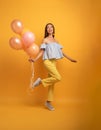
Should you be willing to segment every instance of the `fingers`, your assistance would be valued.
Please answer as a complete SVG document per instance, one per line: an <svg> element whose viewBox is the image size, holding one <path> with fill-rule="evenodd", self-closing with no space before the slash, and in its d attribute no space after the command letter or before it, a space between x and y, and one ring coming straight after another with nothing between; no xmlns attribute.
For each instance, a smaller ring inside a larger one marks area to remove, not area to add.
<svg viewBox="0 0 101 130"><path fill-rule="evenodd" d="M78 62L75 60L70 60L73 62Z"/></svg>
<svg viewBox="0 0 101 130"><path fill-rule="evenodd" d="M75 59L73 62L77 62Z"/></svg>
<svg viewBox="0 0 101 130"><path fill-rule="evenodd" d="M27 60L30 62L34 62L34 60L30 58L30 59Z"/></svg>

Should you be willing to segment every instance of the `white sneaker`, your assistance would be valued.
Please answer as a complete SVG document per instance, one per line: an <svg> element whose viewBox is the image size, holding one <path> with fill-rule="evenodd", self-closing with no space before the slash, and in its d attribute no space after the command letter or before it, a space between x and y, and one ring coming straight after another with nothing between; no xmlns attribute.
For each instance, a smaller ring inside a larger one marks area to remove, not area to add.
<svg viewBox="0 0 101 130"><path fill-rule="evenodd" d="M54 111L55 109L51 104L46 101L45 104L45 105L50 111Z"/></svg>
<svg viewBox="0 0 101 130"><path fill-rule="evenodd" d="M32 88L36 87L36 86L40 85L41 81L41 78L39 78L32 84Z"/></svg>

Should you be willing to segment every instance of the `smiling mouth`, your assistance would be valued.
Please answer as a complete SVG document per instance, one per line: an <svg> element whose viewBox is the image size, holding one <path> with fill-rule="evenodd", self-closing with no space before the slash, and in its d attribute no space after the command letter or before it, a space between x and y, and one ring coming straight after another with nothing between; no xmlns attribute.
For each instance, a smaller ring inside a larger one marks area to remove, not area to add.
<svg viewBox="0 0 101 130"><path fill-rule="evenodd" d="M50 33L51 33L54 31L52 30L47 31Z"/></svg>

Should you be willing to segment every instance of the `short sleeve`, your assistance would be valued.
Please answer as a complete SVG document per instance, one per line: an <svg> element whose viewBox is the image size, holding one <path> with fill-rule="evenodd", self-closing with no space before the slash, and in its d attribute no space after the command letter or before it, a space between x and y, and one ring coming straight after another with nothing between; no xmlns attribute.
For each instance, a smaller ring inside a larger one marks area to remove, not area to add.
<svg viewBox="0 0 101 130"><path fill-rule="evenodd" d="M60 49L62 49L64 47L60 44L58 44Z"/></svg>
<svg viewBox="0 0 101 130"><path fill-rule="evenodd" d="M40 47L40 49L45 49L46 48L46 44L44 43L42 43Z"/></svg>

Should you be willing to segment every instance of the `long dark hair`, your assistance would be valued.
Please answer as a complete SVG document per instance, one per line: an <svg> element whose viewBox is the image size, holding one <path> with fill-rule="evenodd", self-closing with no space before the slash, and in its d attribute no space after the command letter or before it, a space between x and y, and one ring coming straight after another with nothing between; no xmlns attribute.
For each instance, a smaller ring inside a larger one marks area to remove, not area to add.
<svg viewBox="0 0 101 130"><path fill-rule="evenodd" d="M45 31L44 38L45 38L49 35L47 31L47 27L48 25L52 25L53 29L53 37L55 37L55 28L53 24L51 23L47 23L45 27Z"/></svg>

